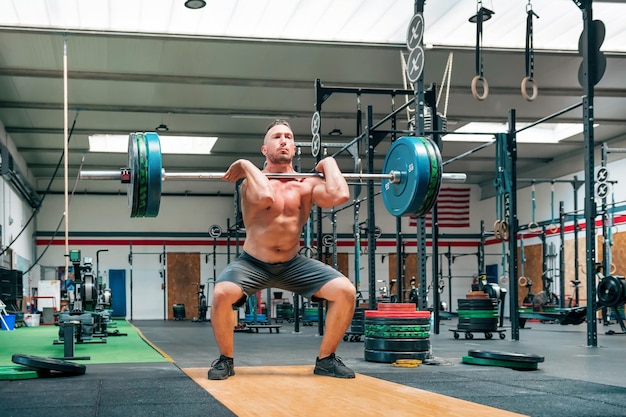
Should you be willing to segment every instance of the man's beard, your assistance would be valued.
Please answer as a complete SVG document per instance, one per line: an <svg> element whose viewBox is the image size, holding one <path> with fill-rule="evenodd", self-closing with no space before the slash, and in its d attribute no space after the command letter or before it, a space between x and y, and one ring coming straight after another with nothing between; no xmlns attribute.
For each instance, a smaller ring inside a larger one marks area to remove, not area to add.
<svg viewBox="0 0 626 417"><path fill-rule="evenodd" d="M278 164L291 163L293 157L289 154L278 153L280 154L270 155L266 155L268 161L273 164Z"/></svg>

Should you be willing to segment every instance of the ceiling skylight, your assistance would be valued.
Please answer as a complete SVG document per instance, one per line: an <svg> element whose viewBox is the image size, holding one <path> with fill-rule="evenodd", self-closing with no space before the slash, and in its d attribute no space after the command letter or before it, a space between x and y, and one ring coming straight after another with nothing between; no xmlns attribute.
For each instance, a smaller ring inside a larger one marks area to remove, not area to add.
<svg viewBox="0 0 626 417"><path fill-rule="evenodd" d="M214 137L168 136L159 135L162 154L173 154L204 155L211 154L212 149L218 138ZM102 134L98 135L89 135L89 152L112 153L128 153L128 135L111 135Z"/></svg>
<svg viewBox="0 0 626 417"><path fill-rule="evenodd" d="M579 123L543 123L520 132L516 135L517 143L540 143L544 144L557 143L563 140L579 134L583 132L583 124ZM458 135L450 134L443 136L443 140L447 141L468 142L488 142L493 140L493 136L488 133L503 133L507 131L508 125L504 123L495 123L471 122L454 131L459 133ZM516 129L520 130L529 125L529 123L516 123ZM487 133L485 134L472 134L474 133ZM597 123L594 127L598 127Z"/></svg>
<svg viewBox="0 0 626 417"><path fill-rule="evenodd" d="M194 11L184 6L184 0L103 0L97 1L75 0L0 0L0 25L8 27L50 28L62 31L72 30L205 36L218 36L246 38L405 44L408 25L415 5L415 0L236 0L207 2L205 7ZM526 9L530 6L539 17L533 25L533 41L535 50L578 50L578 36L582 30L582 13L573 0L484 0L483 5L494 12L493 18L485 22L482 43L484 48L525 48ZM462 46L475 47L476 25L467 20L476 13L478 2L469 0L432 0L425 3L424 14L425 24L424 43L438 47ZM626 42L623 42L626 20L622 18L626 12L626 3L615 0L593 2L593 17L605 21L607 35L601 50L609 52L626 52Z"/></svg>

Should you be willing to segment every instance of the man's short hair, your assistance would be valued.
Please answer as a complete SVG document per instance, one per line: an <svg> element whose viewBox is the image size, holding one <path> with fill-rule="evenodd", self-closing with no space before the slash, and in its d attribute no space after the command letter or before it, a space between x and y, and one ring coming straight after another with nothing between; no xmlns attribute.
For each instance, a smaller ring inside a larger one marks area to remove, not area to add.
<svg viewBox="0 0 626 417"><path fill-rule="evenodd" d="M266 130L266 133L272 128L275 126L279 125L283 125L287 127L291 130L291 128L289 124L286 120L282 119L276 119L270 123Z"/></svg>

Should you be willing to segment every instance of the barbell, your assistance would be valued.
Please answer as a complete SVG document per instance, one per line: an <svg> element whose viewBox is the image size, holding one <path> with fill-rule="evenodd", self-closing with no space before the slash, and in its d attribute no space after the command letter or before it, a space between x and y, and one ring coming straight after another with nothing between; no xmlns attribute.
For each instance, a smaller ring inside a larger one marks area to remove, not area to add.
<svg viewBox="0 0 626 417"><path fill-rule="evenodd" d="M430 139L405 136L393 142L384 160L382 174L353 173L343 173L345 180L382 181L382 196L386 208L393 216L423 216L432 208L436 201L442 180L449 182L463 182L467 179L465 174L444 173L439 149ZM162 182L167 179L207 180L214 179L222 179L224 173L216 172L166 172L163 168L159 136L153 132L129 134L128 149L128 166L117 171L80 171L79 178L86 180L119 180L127 185L128 204L131 209L131 217L156 217L159 211L161 196ZM322 173L267 173L268 179L292 178L323 177Z"/></svg>

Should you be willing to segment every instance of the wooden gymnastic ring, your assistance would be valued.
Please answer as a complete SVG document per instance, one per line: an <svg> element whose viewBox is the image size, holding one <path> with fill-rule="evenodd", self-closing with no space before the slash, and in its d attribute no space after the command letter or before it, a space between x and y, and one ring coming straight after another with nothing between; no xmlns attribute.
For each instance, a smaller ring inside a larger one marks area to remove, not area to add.
<svg viewBox="0 0 626 417"><path fill-rule="evenodd" d="M534 233L539 232L540 229L538 223L534 222L530 222L527 227L529 232Z"/></svg>
<svg viewBox="0 0 626 417"><path fill-rule="evenodd" d="M494 223L493 229L494 237L499 240L503 240L502 239L500 232L500 220L496 220Z"/></svg>
<svg viewBox="0 0 626 417"><path fill-rule="evenodd" d="M488 96L489 92L489 86L487 80L481 75L476 75L471 82L471 89L473 97L478 100L481 101L485 100ZM483 94L479 96L477 89L478 84L479 80L482 84L483 88Z"/></svg>
<svg viewBox="0 0 626 417"><path fill-rule="evenodd" d="M518 283L521 287L526 287L530 285L532 285L532 280L524 276L523 276L519 278Z"/></svg>
<svg viewBox="0 0 626 417"><path fill-rule="evenodd" d="M508 276L504 275L501 275L499 279L499 284L503 286L508 284L509 280Z"/></svg>
<svg viewBox="0 0 626 417"><path fill-rule="evenodd" d="M528 101L533 101L538 95L538 87L536 81L532 78L528 76L524 77L521 83L521 92L523 97ZM528 83L530 83L530 85L532 89L532 95L529 96L527 92Z"/></svg>
<svg viewBox="0 0 626 417"><path fill-rule="evenodd" d="M548 226L548 230L552 233L556 233L559 229L559 226L555 224L551 224Z"/></svg>
<svg viewBox="0 0 626 417"><path fill-rule="evenodd" d="M613 263L611 263L609 267L609 271L610 275L614 275L617 269L616 265Z"/></svg>
<svg viewBox="0 0 626 417"><path fill-rule="evenodd" d="M504 220L500 222L500 233L502 240L507 241L509 240L509 230L508 223Z"/></svg>

